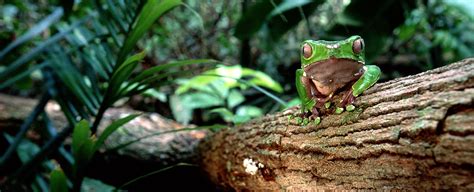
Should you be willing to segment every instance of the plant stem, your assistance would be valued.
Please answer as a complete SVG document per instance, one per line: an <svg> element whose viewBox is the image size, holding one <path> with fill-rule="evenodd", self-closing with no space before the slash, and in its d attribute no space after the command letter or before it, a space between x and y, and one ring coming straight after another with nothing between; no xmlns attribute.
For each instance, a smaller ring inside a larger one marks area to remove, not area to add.
<svg viewBox="0 0 474 192"><path fill-rule="evenodd" d="M107 97L104 97L104 100L101 105L99 109L95 119L91 128L91 133L94 134L95 134L103 116L105 112L108 107L108 105L103 104L107 102L104 102Z"/></svg>

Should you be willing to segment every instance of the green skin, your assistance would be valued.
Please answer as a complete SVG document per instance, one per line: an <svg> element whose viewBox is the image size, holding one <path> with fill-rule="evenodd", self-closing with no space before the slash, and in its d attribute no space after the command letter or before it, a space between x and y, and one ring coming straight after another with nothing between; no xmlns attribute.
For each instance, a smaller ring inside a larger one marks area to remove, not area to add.
<svg viewBox="0 0 474 192"><path fill-rule="evenodd" d="M301 47L301 68L296 71L296 85L299 96L302 103L301 108L301 115L305 119L299 119L300 123L306 124L313 120L315 124L319 124L320 120L318 109L324 107L329 108L332 102L336 105L336 113L342 113L345 109L351 112L355 108L352 104L356 97L375 84L379 78L381 73L380 68L374 65L365 65L365 55L363 39L359 36L352 36L344 40L339 41L309 40L304 41ZM338 93L343 93L343 100L337 101L332 101L332 96Z"/></svg>

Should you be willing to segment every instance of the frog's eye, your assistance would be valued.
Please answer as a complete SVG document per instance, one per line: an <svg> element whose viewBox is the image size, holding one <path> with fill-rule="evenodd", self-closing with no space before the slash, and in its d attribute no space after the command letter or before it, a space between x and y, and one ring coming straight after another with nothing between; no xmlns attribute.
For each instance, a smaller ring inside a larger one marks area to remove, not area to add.
<svg viewBox="0 0 474 192"><path fill-rule="evenodd" d="M311 57L312 53L312 48L309 44L305 43L302 48L302 53L304 58L309 59L307 58Z"/></svg>
<svg viewBox="0 0 474 192"><path fill-rule="evenodd" d="M365 46L364 43L363 39L360 38L354 41L352 46L353 52L357 54L361 53Z"/></svg>

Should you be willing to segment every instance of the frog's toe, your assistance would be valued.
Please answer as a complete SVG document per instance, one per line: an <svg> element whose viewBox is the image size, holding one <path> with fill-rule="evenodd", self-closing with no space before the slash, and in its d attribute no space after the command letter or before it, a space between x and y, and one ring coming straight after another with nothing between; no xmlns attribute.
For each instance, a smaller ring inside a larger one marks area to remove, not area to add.
<svg viewBox="0 0 474 192"><path fill-rule="evenodd" d="M300 117L296 117L295 119L297 124L302 124L303 120L304 119Z"/></svg>
<svg viewBox="0 0 474 192"><path fill-rule="evenodd" d="M320 124L321 120L321 118L320 117L316 117L313 122L314 125L316 125Z"/></svg>
<svg viewBox="0 0 474 192"><path fill-rule="evenodd" d="M310 121L310 119L308 118L304 118L301 124L302 125L307 125Z"/></svg>
<svg viewBox="0 0 474 192"><path fill-rule="evenodd" d="M354 97L353 93L352 89L348 91L344 94L342 101L341 99L339 106L343 107L349 105L351 105L355 100L355 95Z"/></svg>
<svg viewBox="0 0 474 192"><path fill-rule="evenodd" d="M346 111L353 111L355 108L355 106L351 104L350 104L345 107Z"/></svg>
<svg viewBox="0 0 474 192"><path fill-rule="evenodd" d="M341 107L337 107L335 111L336 114L341 114L344 110L345 109Z"/></svg>
<svg viewBox="0 0 474 192"><path fill-rule="evenodd" d="M321 119L322 118L318 116L313 114L313 115L310 116L309 119L312 124L317 125L320 123Z"/></svg>
<svg viewBox="0 0 474 192"><path fill-rule="evenodd" d="M324 105L326 109L329 109L331 105L331 102L326 102Z"/></svg>

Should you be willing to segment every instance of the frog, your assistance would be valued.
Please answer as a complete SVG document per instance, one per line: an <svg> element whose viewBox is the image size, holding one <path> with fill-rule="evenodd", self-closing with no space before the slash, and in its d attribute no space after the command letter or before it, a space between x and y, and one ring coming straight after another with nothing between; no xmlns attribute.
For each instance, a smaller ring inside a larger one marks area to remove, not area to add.
<svg viewBox="0 0 474 192"><path fill-rule="evenodd" d="M306 124L313 121L316 125L320 123L321 119L319 112L323 107L329 109L334 103L335 109L334 111L337 115L345 111L352 111L356 108L353 104L356 98L372 86L379 80L381 73L380 67L373 65L367 65L365 57L365 43L361 36L353 35L346 39L337 41L315 40L305 40L301 45L300 53L301 63L301 68L296 70L296 86L299 98L301 101L301 109L299 123ZM336 100L333 98L335 94L343 95Z"/></svg>

